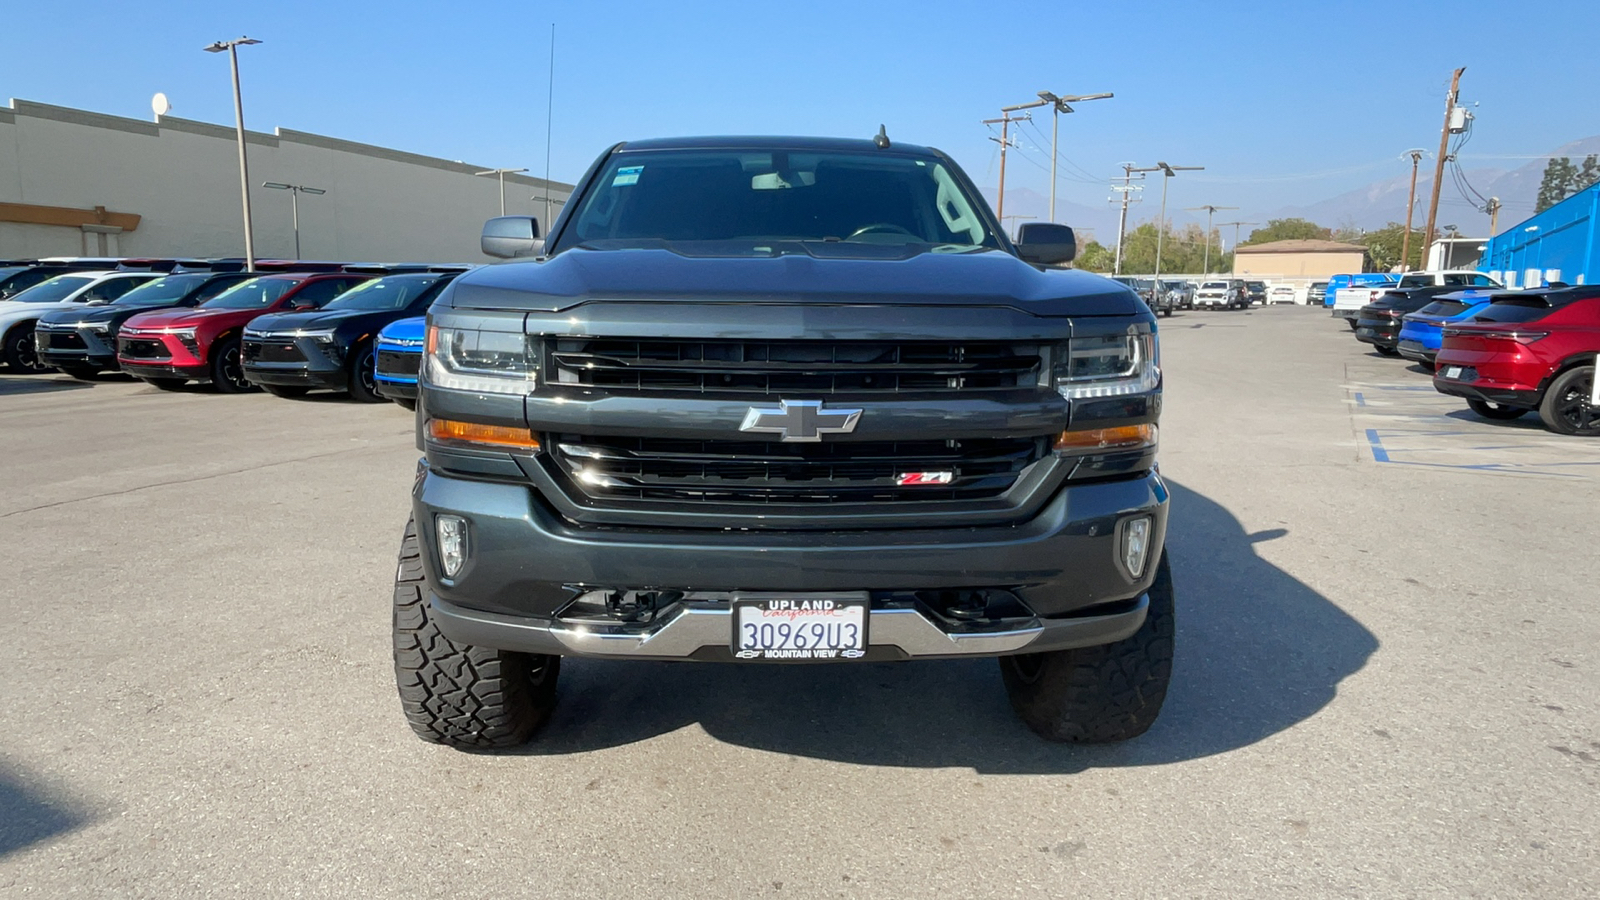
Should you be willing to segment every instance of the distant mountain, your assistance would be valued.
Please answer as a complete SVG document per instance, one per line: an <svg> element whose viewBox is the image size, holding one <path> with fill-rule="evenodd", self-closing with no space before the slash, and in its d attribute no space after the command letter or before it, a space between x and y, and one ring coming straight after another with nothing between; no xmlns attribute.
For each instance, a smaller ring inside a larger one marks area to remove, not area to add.
<svg viewBox="0 0 1600 900"><path fill-rule="evenodd" d="M1304 218L1330 228L1352 226L1371 230L1404 220L1410 174L1378 181L1315 203L1288 206L1263 214L1263 218ZM1484 197L1499 197L1503 206L1498 225L1502 230L1533 214L1547 158L1536 158L1516 169L1480 168L1464 170L1468 182ZM1464 235L1487 235L1488 223L1485 215L1469 208L1447 171L1441 195L1440 224L1459 222ZM1567 156L1577 162L1590 153L1600 153L1600 134L1569 143L1553 151L1549 156ZM1417 185L1417 206L1412 225L1419 228L1425 224L1427 204L1432 185L1432 171L1425 163Z"/></svg>

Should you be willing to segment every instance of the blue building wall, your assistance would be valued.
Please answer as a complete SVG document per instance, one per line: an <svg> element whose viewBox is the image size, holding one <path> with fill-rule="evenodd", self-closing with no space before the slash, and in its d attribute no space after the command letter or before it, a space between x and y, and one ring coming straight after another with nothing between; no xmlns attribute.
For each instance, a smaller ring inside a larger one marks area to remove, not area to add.
<svg viewBox="0 0 1600 900"><path fill-rule="evenodd" d="M1536 287L1546 281L1560 281L1572 284L1600 284L1600 184L1596 184L1490 239L1479 264L1480 269L1501 280L1509 287Z"/></svg>

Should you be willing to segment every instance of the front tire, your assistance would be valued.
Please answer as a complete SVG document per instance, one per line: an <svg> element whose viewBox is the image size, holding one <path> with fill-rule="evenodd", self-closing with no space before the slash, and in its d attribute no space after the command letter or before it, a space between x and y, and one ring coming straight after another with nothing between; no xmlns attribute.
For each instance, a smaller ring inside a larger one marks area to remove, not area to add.
<svg viewBox="0 0 1600 900"><path fill-rule="evenodd" d="M19 323L6 333L3 348L0 352L11 371L15 374L42 374L52 372L52 367L41 365L37 356L33 321Z"/></svg>
<svg viewBox="0 0 1600 900"><path fill-rule="evenodd" d="M375 370L375 352L372 342L364 342L356 348L353 357L354 361L348 376L348 391L352 399L365 403L380 403L386 399L377 393Z"/></svg>
<svg viewBox="0 0 1600 900"><path fill-rule="evenodd" d="M1494 420L1513 420L1521 417L1531 410L1524 408L1492 403L1478 399L1468 399L1467 402L1472 411L1484 418Z"/></svg>
<svg viewBox="0 0 1600 900"><path fill-rule="evenodd" d="M1167 557L1163 551L1150 592L1147 618L1135 635L1108 645L999 658L1002 677L1012 706L1021 719L1040 736L1055 742L1095 743L1127 740L1144 733L1157 719L1170 681L1174 644L1174 591Z"/></svg>
<svg viewBox="0 0 1600 900"><path fill-rule="evenodd" d="M1558 376L1546 391L1539 408L1540 419L1550 431L1565 435L1600 436L1600 410L1589 405L1595 371L1594 365L1569 369Z"/></svg>
<svg viewBox="0 0 1600 900"><path fill-rule="evenodd" d="M413 731L423 740L466 750L508 749L526 743L554 710L561 658L557 656L519 653L454 643L431 622L415 519L406 523L393 594L393 633L396 680L402 708Z"/></svg>
<svg viewBox="0 0 1600 900"><path fill-rule="evenodd" d="M1400 354L1396 347L1381 345L1373 345L1376 352L1385 357L1398 357Z"/></svg>
<svg viewBox="0 0 1600 900"><path fill-rule="evenodd" d="M211 349L210 372L213 385L218 392L232 394L257 390L257 386L246 379L243 372L241 354L241 340L235 337L215 343Z"/></svg>

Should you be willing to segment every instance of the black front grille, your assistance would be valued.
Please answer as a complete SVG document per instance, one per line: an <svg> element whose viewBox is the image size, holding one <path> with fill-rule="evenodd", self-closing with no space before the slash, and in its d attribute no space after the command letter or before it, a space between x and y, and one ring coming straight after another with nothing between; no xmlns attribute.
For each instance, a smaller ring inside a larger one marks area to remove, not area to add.
<svg viewBox="0 0 1600 900"><path fill-rule="evenodd" d="M685 341L665 339L559 338L550 343L551 382L618 392L665 392L762 394L965 393L1037 387L1041 362L1039 346L992 342Z"/></svg>
<svg viewBox="0 0 1600 900"><path fill-rule="evenodd" d="M548 436L555 460L573 485L586 496L602 500L704 503L814 504L841 502L906 502L992 498L1009 489L1024 469L1047 453L1049 438L797 443L604 437L557 434Z"/></svg>
<svg viewBox="0 0 1600 900"><path fill-rule="evenodd" d="M75 332L59 332L37 331L36 336L39 350L86 350L87 346L81 335Z"/></svg>
<svg viewBox="0 0 1600 900"><path fill-rule="evenodd" d="M170 353L164 343L155 340L123 339L121 342L120 355L129 358L166 360L171 358Z"/></svg>
<svg viewBox="0 0 1600 900"><path fill-rule="evenodd" d="M306 358L297 345L291 342L245 340L242 345L242 358L245 362L286 363L305 362Z"/></svg>
<svg viewBox="0 0 1600 900"><path fill-rule="evenodd" d="M408 353L389 350L379 350L376 355L376 371L382 375L400 378L417 378L422 354L418 352Z"/></svg>

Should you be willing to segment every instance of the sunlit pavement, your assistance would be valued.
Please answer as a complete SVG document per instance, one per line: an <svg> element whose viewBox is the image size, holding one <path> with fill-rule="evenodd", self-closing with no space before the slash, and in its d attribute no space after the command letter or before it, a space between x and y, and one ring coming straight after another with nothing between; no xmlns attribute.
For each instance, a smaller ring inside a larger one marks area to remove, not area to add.
<svg viewBox="0 0 1600 900"><path fill-rule="evenodd" d="M523 753L473 756L417 742L401 718L389 668L389 586L416 460L409 413L327 397L300 401L0 374L0 540L9 574L0 591L8 647L0 695L0 896L237 897L751 896L962 897L1580 896L1594 892L1600 812L1600 615L1592 582L1598 442L1554 436L1526 420L1482 422L1405 361L1379 358L1318 309L1185 313L1161 321L1167 389L1161 470L1173 488L1172 556L1179 597L1178 664L1164 715L1146 737L1105 748L1044 745L1013 718L990 661L786 667L568 661L556 719Z"/></svg>

